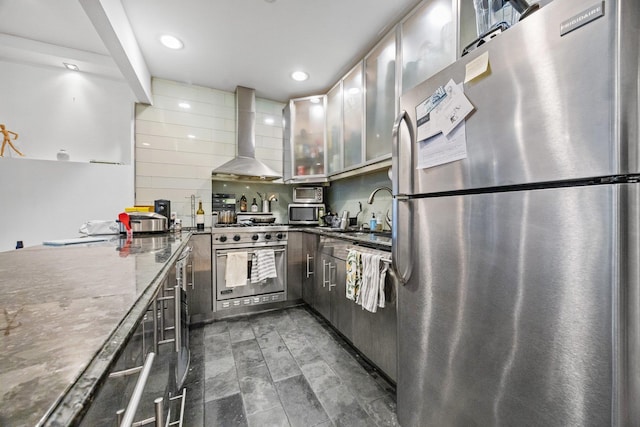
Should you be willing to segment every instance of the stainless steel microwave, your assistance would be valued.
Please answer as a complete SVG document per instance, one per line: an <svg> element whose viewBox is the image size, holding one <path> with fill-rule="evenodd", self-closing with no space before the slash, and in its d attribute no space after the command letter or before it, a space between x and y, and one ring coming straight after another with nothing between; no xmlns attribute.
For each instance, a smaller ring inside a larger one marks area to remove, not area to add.
<svg viewBox="0 0 640 427"><path fill-rule="evenodd" d="M318 204L323 203L323 187L293 187L293 203L314 203Z"/></svg>
<svg viewBox="0 0 640 427"><path fill-rule="evenodd" d="M320 217L324 214L325 208L323 203L294 203L288 205L288 212L289 224L304 225L318 225Z"/></svg>

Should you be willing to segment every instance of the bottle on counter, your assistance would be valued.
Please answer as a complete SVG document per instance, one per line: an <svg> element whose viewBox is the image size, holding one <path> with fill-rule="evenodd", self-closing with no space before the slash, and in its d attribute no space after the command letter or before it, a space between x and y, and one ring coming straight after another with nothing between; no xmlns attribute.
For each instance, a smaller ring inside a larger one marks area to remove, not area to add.
<svg viewBox="0 0 640 427"><path fill-rule="evenodd" d="M321 226L323 225L324 221L324 209L323 207L319 207L318 212L318 225Z"/></svg>
<svg viewBox="0 0 640 427"><path fill-rule="evenodd" d="M251 212L258 212L258 205L256 201L256 197L255 199L254 197L251 206Z"/></svg>
<svg viewBox="0 0 640 427"><path fill-rule="evenodd" d="M243 193L240 199L240 211L243 212L247 212L247 200L244 194Z"/></svg>
<svg viewBox="0 0 640 427"><path fill-rule="evenodd" d="M199 201L199 205L198 209L196 213L196 226L197 230L204 230L204 224L205 220L204 216L205 214L202 205L202 201Z"/></svg>
<svg viewBox="0 0 640 427"><path fill-rule="evenodd" d="M375 231L377 227L377 220L375 216L375 213L372 213L372 218L371 218L369 223L369 227L371 231Z"/></svg>
<svg viewBox="0 0 640 427"><path fill-rule="evenodd" d="M376 231L383 231L384 226L384 222L385 218L382 213L383 212L378 212L378 214L376 218L377 222L376 223Z"/></svg>

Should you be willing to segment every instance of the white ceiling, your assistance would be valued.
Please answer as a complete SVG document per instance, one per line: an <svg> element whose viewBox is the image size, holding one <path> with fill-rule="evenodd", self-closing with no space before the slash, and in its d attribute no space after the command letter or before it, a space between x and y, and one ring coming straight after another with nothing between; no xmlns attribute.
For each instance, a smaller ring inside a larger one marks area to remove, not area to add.
<svg viewBox="0 0 640 427"><path fill-rule="evenodd" d="M282 101L292 98L326 92L341 77L403 16L417 4L420 0L277 0L270 2L261 0L121 0L151 76L234 92L237 85L255 88L259 97ZM117 68L78 0L0 0L0 59L42 63L55 66L60 63L55 57L67 58L75 56L84 61L80 69L107 75L117 73ZM174 34L186 44L182 50L172 51L161 46L157 38L164 33ZM307 82L294 82L288 75L298 68L311 74Z"/></svg>

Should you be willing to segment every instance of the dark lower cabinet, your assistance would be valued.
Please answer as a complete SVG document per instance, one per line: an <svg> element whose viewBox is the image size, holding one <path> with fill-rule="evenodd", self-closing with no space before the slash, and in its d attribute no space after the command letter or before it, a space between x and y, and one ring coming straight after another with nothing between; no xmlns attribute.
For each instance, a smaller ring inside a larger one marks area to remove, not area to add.
<svg viewBox="0 0 640 427"><path fill-rule="evenodd" d="M375 314L365 310L358 306L354 306L352 319L353 335L352 342L365 356L385 373L393 381L397 381L397 333L396 284L393 278L387 273L385 291L386 304L384 308L379 308Z"/></svg>
<svg viewBox="0 0 640 427"><path fill-rule="evenodd" d="M179 282L185 281L184 268L189 263L188 254L178 260L177 267L170 270L134 331L91 402L79 425L89 427L122 425L125 412L133 401L138 401L136 411L130 411L134 425L165 425L169 422L179 421L187 392L180 387L189 365L188 332L188 311L186 293ZM134 397L136 388L142 391L139 400ZM181 259L185 264L180 266Z"/></svg>
<svg viewBox="0 0 640 427"><path fill-rule="evenodd" d="M354 247L352 243L340 239L321 237L315 255L317 259L313 298L305 298L305 301L326 319L366 357L391 379L396 382L397 376L397 333L396 284L391 274L387 273L385 289L385 295L386 303L384 308L378 308L376 313L372 313L363 309L353 301L346 298L346 256L350 247ZM390 258L390 254L384 254Z"/></svg>
<svg viewBox="0 0 640 427"><path fill-rule="evenodd" d="M287 240L287 258L286 262L287 268L286 297L287 301L297 301L303 298L303 283L302 279L305 272L303 270L304 265L303 244L304 237L306 234L301 231L293 230L289 230Z"/></svg>
<svg viewBox="0 0 640 427"><path fill-rule="evenodd" d="M210 233L193 234L189 241L189 246L192 247L192 255L187 269L188 279L188 285L186 288L189 301L189 315L191 324L203 323L214 319L214 302L213 297L214 293L212 275L212 242Z"/></svg>
<svg viewBox="0 0 640 427"><path fill-rule="evenodd" d="M344 336L353 342L353 323L352 319L354 302L346 298L346 257L343 259L332 256L327 258L329 263L328 269L330 304L331 309L330 311L331 315L330 320L332 325L338 329Z"/></svg>
<svg viewBox="0 0 640 427"><path fill-rule="evenodd" d="M301 266L301 280L302 288L301 290L302 298L306 303L312 307L314 307L316 290L316 282L318 279L318 262L317 255L319 239L319 236L309 233L302 233L302 246L300 262Z"/></svg>

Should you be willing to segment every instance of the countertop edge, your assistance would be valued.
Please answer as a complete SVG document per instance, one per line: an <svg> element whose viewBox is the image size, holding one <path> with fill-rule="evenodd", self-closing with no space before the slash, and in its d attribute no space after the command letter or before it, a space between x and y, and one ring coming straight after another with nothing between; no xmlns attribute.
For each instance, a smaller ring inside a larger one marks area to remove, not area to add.
<svg viewBox="0 0 640 427"><path fill-rule="evenodd" d="M77 425L80 421L100 386L106 379L109 368L113 365L123 349L129 338L133 333L137 324L147 311L147 306L152 300L163 280L188 243L193 233L188 232L176 251L167 261L110 335L104 345L68 388L58 398L40 420L36 426L62 426Z"/></svg>
<svg viewBox="0 0 640 427"><path fill-rule="evenodd" d="M346 232L338 232L328 229L324 229L317 227L305 227L298 229L292 229L292 231L300 231L318 235L325 236L342 240L349 241L355 244L371 248L373 248L389 252L392 250L391 243L385 243L373 241L359 237L353 236Z"/></svg>

